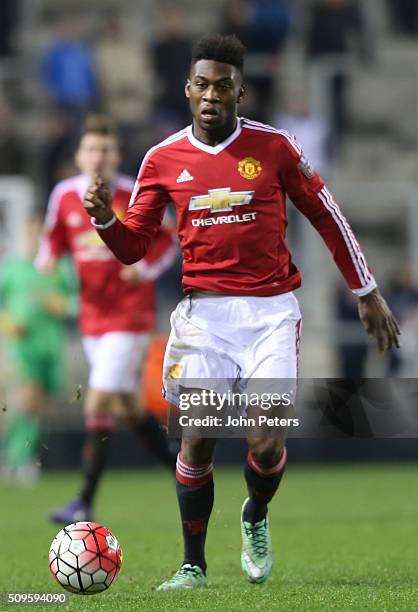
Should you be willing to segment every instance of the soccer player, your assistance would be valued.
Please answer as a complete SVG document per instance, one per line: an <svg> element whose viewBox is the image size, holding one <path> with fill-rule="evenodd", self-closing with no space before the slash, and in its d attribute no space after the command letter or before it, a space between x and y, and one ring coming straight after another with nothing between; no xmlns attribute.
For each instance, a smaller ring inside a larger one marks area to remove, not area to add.
<svg viewBox="0 0 418 612"><path fill-rule="evenodd" d="M190 74L185 90L193 117L193 124L150 149L141 166L125 221L118 220L111 209L111 196L101 180L92 185L85 198L84 205L101 237L120 260L129 265L144 257L161 222L166 204L174 201L183 257L183 287L186 297L180 302L171 319L172 329L165 354L164 383L166 389L174 388L169 377L177 379L177 389L187 388L187 379L229 380L296 379L301 314L293 291L301 285L301 275L293 263L285 239L286 222L285 197L289 195L296 207L308 218L324 240L350 288L358 296L360 317L368 333L375 336L381 351L398 345L398 326L379 290L351 229L322 180L305 159L300 147L287 132L237 116L237 107L244 95L243 74L244 47L235 36L210 35L199 41L193 51ZM177 462L177 493L182 524L185 553L182 566L174 576L158 588L163 590L201 587L206 585L205 537L213 503L213 465L214 439L184 436ZM265 581L272 568L272 553L267 514L268 504L276 493L286 467L287 455L284 432L279 429L273 436L248 436L249 453L245 471L248 495L241 512L242 547L241 562L248 579L256 583Z"/></svg>
<svg viewBox="0 0 418 612"><path fill-rule="evenodd" d="M45 408L50 398L63 390L63 364L62 357L66 338L65 319L76 315L77 305L77 288L73 268L68 258L63 258L54 273L47 276L39 272L34 264L42 228L42 217L37 213L29 215L24 227L24 252L3 262L0 271L0 335L15 367L19 389L19 406L8 421L3 442L4 467L3 474L11 482L22 484L33 484L40 472L39 456L42 436L42 421Z"/></svg>
<svg viewBox="0 0 418 612"><path fill-rule="evenodd" d="M78 273L80 285L80 321L83 345L90 368L88 388L85 400L86 436L83 452L83 486L79 497L49 515L54 522L65 523L92 519L92 505L97 486L105 465L111 432L115 427L115 416L121 414L143 444L158 456L160 460L174 470L176 457L170 452L165 434L154 416L138 409L138 370L146 351L150 332L154 326L155 310L154 280L173 263L178 250L171 231L161 227L146 258L134 266L122 265L98 236L81 204L88 186L98 173L108 184L113 196L113 211L121 220L125 217L134 180L116 173L120 158L116 131L110 119L100 116L90 116L82 129L75 160L81 174L58 183L50 196L45 223L45 233L38 256L38 266L45 272L52 271L63 254L69 250Z"/></svg>

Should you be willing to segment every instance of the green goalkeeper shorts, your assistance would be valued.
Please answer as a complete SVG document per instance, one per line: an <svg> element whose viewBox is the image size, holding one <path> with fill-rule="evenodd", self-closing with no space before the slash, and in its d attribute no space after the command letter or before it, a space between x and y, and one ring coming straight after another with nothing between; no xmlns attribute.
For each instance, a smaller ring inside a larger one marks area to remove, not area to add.
<svg viewBox="0 0 418 612"><path fill-rule="evenodd" d="M25 350L22 346L14 353L18 367L18 375L26 382L36 383L48 394L59 393L63 388L62 354L55 351L48 353L38 353L34 351Z"/></svg>

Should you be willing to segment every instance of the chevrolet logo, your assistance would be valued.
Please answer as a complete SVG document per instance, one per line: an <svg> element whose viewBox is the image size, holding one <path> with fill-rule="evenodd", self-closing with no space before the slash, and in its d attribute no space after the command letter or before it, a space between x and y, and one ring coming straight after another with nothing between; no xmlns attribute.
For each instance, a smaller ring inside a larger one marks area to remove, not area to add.
<svg viewBox="0 0 418 612"><path fill-rule="evenodd" d="M232 206L249 204L253 197L255 191L243 191L231 192L231 188L221 188L219 189L209 189L207 195L199 196L195 196L190 199L189 210L194 210L209 209L213 212L225 212L233 210Z"/></svg>

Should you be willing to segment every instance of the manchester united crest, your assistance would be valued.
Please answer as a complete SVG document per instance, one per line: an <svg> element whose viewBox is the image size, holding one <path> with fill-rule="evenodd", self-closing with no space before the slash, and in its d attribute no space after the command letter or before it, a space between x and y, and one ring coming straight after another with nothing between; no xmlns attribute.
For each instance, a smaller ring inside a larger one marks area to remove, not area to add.
<svg viewBox="0 0 418 612"><path fill-rule="evenodd" d="M238 162L238 171L241 176L246 179L251 180L256 179L260 174L262 170L261 162L252 157L247 157Z"/></svg>

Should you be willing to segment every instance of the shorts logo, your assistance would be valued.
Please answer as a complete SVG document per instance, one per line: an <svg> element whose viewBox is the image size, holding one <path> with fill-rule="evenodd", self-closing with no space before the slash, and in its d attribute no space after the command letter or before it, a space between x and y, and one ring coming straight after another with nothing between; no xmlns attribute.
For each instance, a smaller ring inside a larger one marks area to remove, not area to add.
<svg viewBox="0 0 418 612"><path fill-rule="evenodd" d="M179 379L184 366L180 364L174 364L167 369L167 378L174 379Z"/></svg>
<svg viewBox="0 0 418 612"><path fill-rule="evenodd" d="M302 156L298 165L299 170L306 176L306 178L310 179L314 177L316 173L314 168L304 156Z"/></svg>
<svg viewBox="0 0 418 612"><path fill-rule="evenodd" d="M261 162L252 157L247 157L238 162L238 171L241 176L246 179L251 180L256 179L260 174L262 170Z"/></svg>
<svg viewBox="0 0 418 612"><path fill-rule="evenodd" d="M249 204L253 197L255 191L245 191L231 192L231 188L223 188L219 189L209 189L207 195L195 196L190 199L189 210L195 211L205 209L210 209L212 213L219 212L227 212L233 210L232 206Z"/></svg>

